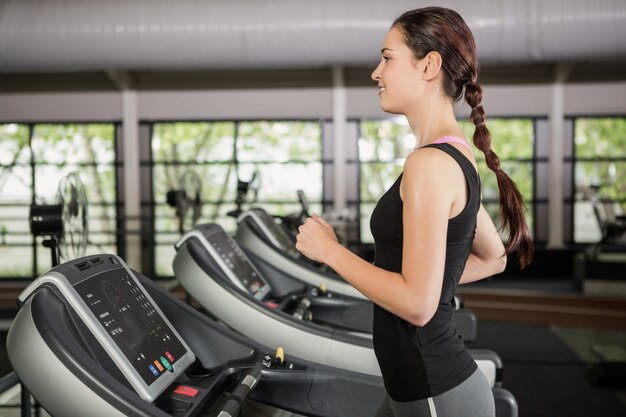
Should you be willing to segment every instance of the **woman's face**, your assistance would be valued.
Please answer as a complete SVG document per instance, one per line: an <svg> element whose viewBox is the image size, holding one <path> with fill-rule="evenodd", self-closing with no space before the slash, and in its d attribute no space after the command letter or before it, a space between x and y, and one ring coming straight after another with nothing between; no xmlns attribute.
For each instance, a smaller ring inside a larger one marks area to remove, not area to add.
<svg viewBox="0 0 626 417"><path fill-rule="evenodd" d="M420 74L420 62L415 57L412 51L404 42L404 36L400 29L392 27L386 36L381 51L381 61L370 77L378 83L381 108L387 112L395 114L406 114L411 107L419 103L421 81Z"/></svg>

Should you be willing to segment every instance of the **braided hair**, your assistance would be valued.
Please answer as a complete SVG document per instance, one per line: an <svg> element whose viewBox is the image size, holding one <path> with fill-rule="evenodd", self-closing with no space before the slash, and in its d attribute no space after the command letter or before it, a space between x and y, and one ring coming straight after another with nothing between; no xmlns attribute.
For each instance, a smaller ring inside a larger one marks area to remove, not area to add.
<svg viewBox="0 0 626 417"><path fill-rule="evenodd" d="M479 65L477 58L475 41L470 29L458 13L450 9L438 7L429 7L407 11L397 18L392 25L402 31L406 45L411 48L416 59L422 59L430 52L435 51L442 56L443 82L444 91L455 103L464 97L471 108L470 119L476 127L472 139L475 146L484 153L487 167L495 173L499 191L501 222L501 229L508 230L509 238L505 246L506 253L517 252L521 268L532 262L533 245L525 219L525 206L522 195L508 174L502 170L499 158L491 148L491 136L485 122L486 115L482 105L482 89L478 82Z"/></svg>

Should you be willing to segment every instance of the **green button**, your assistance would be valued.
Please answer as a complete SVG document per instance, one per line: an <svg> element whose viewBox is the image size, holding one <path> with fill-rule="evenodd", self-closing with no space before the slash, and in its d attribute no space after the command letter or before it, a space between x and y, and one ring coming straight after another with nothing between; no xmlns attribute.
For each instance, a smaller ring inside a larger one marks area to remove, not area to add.
<svg viewBox="0 0 626 417"><path fill-rule="evenodd" d="M161 359L161 362L165 367L168 371L173 371L173 367L172 366L169 362L165 357L161 356L160 361Z"/></svg>

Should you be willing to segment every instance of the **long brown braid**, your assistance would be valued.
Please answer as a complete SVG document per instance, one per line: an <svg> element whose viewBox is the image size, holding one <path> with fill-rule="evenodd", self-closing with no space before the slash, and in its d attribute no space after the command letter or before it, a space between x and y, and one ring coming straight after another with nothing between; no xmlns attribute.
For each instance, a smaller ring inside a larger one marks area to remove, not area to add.
<svg viewBox="0 0 626 417"><path fill-rule="evenodd" d="M417 59L422 59L430 52L435 51L441 55L444 74L444 91L454 102L459 101L464 96L471 109L470 120L476 125L472 140L476 147L484 153L487 167L495 173L499 190L501 228L508 231L509 239L505 246L506 253L516 252L522 268L532 262L533 244L525 219L525 206L523 198L516 185L502 169L499 158L491 148L491 136L485 122L485 112L482 105L482 89L477 80L479 69L474 38L468 26L459 14L453 10L439 7L427 7L406 12L396 19L392 26L402 30L405 42L412 50Z"/></svg>

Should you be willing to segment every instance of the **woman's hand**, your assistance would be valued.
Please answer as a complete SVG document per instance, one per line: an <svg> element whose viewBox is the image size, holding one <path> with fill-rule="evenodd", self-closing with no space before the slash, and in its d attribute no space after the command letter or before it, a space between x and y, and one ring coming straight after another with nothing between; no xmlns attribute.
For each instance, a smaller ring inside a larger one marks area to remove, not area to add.
<svg viewBox="0 0 626 417"><path fill-rule="evenodd" d="M296 249L309 258L315 261L324 263L334 244L338 242L336 235L332 226L321 217L313 213L312 217L306 218L304 222L299 228L299 232L296 239Z"/></svg>

